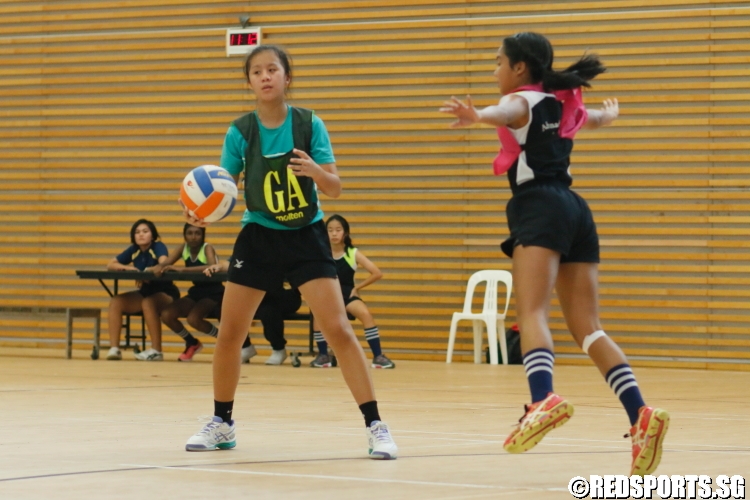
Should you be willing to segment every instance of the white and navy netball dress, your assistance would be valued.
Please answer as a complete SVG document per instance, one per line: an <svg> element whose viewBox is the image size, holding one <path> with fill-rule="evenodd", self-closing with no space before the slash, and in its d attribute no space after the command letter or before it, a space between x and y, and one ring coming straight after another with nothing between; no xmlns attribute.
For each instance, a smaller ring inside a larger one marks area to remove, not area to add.
<svg viewBox="0 0 750 500"><path fill-rule="evenodd" d="M512 257L515 246L541 246L561 253L561 262L599 262L599 242L591 212L585 201L571 189L570 158L575 132L586 122L587 115L581 102L579 89L549 93L543 91L540 85L523 87L503 97L500 103L515 95L526 100L530 110L528 123L520 129L498 128L502 149L494 163L495 175L507 173L513 195L505 208L511 236L500 246L505 254Z"/></svg>
<svg viewBox="0 0 750 500"><path fill-rule="evenodd" d="M343 296L345 305L357 300L362 300L359 296L352 297L350 296L355 285L354 280L357 267L356 258L357 247L349 247L341 257L334 259L336 266L337 273Z"/></svg>

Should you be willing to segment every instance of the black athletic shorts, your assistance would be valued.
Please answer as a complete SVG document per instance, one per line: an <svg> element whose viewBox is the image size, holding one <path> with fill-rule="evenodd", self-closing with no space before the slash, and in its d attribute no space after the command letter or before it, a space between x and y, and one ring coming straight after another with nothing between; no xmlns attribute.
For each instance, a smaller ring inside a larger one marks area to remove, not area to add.
<svg viewBox="0 0 750 500"><path fill-rule="evenodd" d="M138 291L144 298L146 298L160 292L166 293L169 296L176 300L180 299L180 294L179 290L174 283L166 281L154 281L150 282L144 282Z"/></svg>
<svg viewBox="0 0 750 500"><path fill-rule="evenodd" d="M598 236L592 214L585 200L565 185L560 183L545 183L529 182L518 187L506 207L507 220L510 231L510 237L500 245L505 254L511 257L516 246L538 246L556 251L561 254L560 263L596 263L600 261Z"/></svg>
<svg viewBox="0 0 750 500"><path fill-rule="evenodd" d="M210 287L194 285L189 289L186 297L197 303L201 300L206 299L212 300L218 304L222 303L224 292L223 284L218 286L214 285Z"/></svg>
<svg viewBox="0 0 750 500"><path fill-rule="evenodd" d="M236 241L230 262L228 274L228 281L267 292L281 288L285 279L289 282L292 287L297 288L309 281L320 278L337 278L335 263L332 257L330 245L325 224L320 221L298 229L286 230L271 229L255 223L249 223L242 229Z"/></svg>

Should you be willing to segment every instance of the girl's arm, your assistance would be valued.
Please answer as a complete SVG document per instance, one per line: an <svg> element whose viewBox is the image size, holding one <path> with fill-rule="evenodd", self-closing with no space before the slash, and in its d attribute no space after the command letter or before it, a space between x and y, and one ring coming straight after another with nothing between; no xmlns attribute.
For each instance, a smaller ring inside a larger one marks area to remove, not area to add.
<svg viewBox="0 0 750 500"><path fill-rule="evenodd" d="M327 163L319 166L306 152L295 148L293 151L299 158L291 158L289 166L296 177L304 176L312 178L315 182L319 190L331 198L336 198L340 196L341 192L341 183L335 163Z"/></svg>
<svg viewBox="0 0 750 500"><path fill-rule="evenodd" d="M178 247L172 251L163 263L160 256L159 263L152 267L151 269L157 277L163 273L163 272L173 270L179 270L173 266L182 255L182 247Z"/></svg>
<svg viewBox="0 0 750 500"><path fill-rule="evenodd" d="M608 99L603 102L603 107L598 110L588 110L588 119L584 126L587 129L594 129L611 124L619 115L619 107L617 99Z"/></svg>
<svg viewBox="0 0 750 500"><path fill-rule="evenodd" d="M356 263L366 269L370 274L370 276L355 286L351 295L357 294L359 290L360 290L379 280L383 277L383 274L378 267L358 250L355 257Z"/></svg>
<svg viewBox="0 0 750 500"><path fill-rule="evenodd" d="M153 266L145 268L143 272L152 272L157 276L161 275L166 265L167 260L169 259L169 255L160 255L157 260L157 264Z"/></svg>
<svg viewBox="0 0 750 500"><path fill-rule="evenodd" d="M490 106L478 111L472 104L471 96L467 96L467 100L466 104L455 97L451 97L451 100L444 102L443 107L439 111L453 115L458 119L451 124L451 128L466 127L479 123L482 123L496 127L506 126L523 120L527 121L529 111L527 102L523 97L517 96L512 96L506 100L501 104Z"/></svg>
<svg viewBox="0 0 750 500"><path fill-rule="evenodd" d="M139 271L132 263L127 265L121 264L115 256L107 265L107 270L112 271Z"/></svg>
<svg viewBox="0 0 750 500"><path fill-rule="evenodd" d="M207 267L203 271L205 275L210 276L217 272L224 272L228 271L229 266L229 262L230 261L226 260L219 263L211 265Z"/></svg>

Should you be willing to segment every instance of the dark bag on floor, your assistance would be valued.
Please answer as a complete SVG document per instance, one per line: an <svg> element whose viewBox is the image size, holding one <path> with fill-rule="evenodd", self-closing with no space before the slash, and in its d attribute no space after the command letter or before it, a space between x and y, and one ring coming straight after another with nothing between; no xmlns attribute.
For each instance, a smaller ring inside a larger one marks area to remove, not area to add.
<svg viewBox="0 0 750 500"><path fill-rule="evenodd" d="M505 333L508 352L508 365L519 364L523 364L523 358L521 352L520 335L516 324L511 327ZM490 363L490 359L489 348L485 349L487 365ZM498 341L498 352L499 362L502 363L502 358L500 345Z"/></svg>

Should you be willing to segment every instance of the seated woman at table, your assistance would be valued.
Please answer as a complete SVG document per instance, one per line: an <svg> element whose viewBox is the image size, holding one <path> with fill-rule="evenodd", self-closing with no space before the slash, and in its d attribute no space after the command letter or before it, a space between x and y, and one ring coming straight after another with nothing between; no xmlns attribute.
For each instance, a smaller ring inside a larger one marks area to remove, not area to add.
<svg viewBox="0 0 750 500"><path fill-rule="evenodd" d="M188 331L179 318L186 317L189 325L196 330L214 338L218 335L218 328L205 319L210 316L219 318L224 291L224 285L220 282L194 281L186 296L172 303L161 312L161 320L175 333L185 340L185 351L178 356L178 361L191 361L196 353L203 349L203 344ZM183 229L184 244L171 252L166 260L158 265L154 272L158 274L165 272L202 272L218 262L218 257L213 246L205 242L205 228L197 227L186 223ZM247 361L257 353L251 344L248 336L242 350L243 362ZM173 265L181 258L184 262L184 266Z"/></svg>
<svg viewBox="0 0 750 500"><path fill-rule="evenodd" d="M273 351L270 357L266 360L265 365L281 365L288 356L285 349L286 343L284 335L284 318L296 312L301 307L301 294L297 288L285 288L283 286L278 289L266 292L253 318L260 320L263 326L264 337L270 342ZM204 272L209 276L214 272L227 272L230 261L223 261L220 263L210 267ZM245 361L243 345L243 363Z"/></svg>
<svg viewBox="0 0 750 500"><path fill-rule="evenodd" d="M138 290L113 296L109 305L108 321L110 341L110 349L106 357L109 361L122 359L119 343L122 325L122 315L142 312L151 338L152 347L136 355L136 360L159 361L163 360L161 349L161 311L174 300L179 299L179 289L170 281L137 281ZM168 259L168 250L165 244L159 241L159 234L153 222L141 218L133 224L130 233L131 245L109 262L107 266L108 270L153 272L156 265Z"/></svg>

